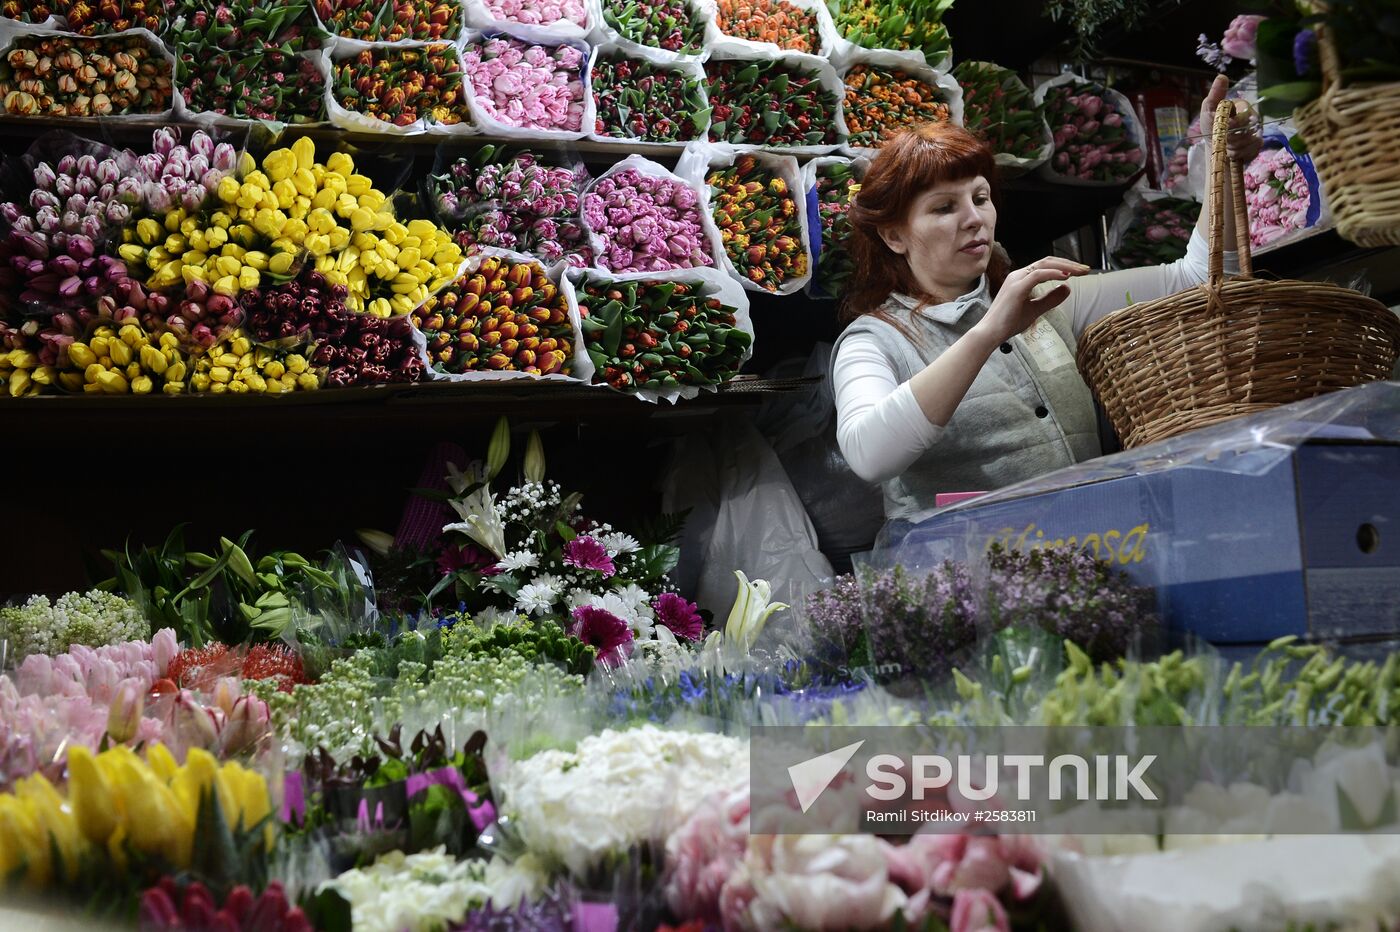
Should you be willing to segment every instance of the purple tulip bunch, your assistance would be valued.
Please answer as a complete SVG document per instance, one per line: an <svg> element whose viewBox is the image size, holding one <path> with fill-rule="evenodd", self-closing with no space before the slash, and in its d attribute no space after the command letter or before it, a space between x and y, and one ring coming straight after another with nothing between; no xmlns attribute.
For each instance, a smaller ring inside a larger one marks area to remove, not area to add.
<svg viewBox="0 0 1400 932"><path fill-rule="evenodd" d="M443 174L433 176L430 181L439 220L452 230L461 247L492 246L535 255L549 264L563 258L579 268L589 266L592 257L579 217L580 195L589 178L586 168L544 165L535 154L527 150L510 157L503 151L489 147L477 158L459 158Z"/></svg>
<svg viewBox="0 0 1400 932"><path fill-rule="evenodd" d="M161 215L178 206L192 212L198 210L208 196L216 190L220 180L236 168L237 152L229 143L217 143L203 131L195 132L187 145L181 144L178 130L162 128L155 131L152 142L152 152L138 158L139 176L145 183L146 207L154 214Z"/></svg>
<svg viewBox="0 0 1400 932"><path fill-rule="evenodd" d="M239 301L247 315L247 331L257 340L268 343L276 341L291 345L340 326L340 320L348 315L344 302L347 292L343 286L331 286L321 273L313 270L304 274L302 278L270 287L249 289L240 294Z"/></svg>
<svg viewBox="0 0 1400 932"><path fill-rule="evenodd" d="M125 278L114 284L109 293L72 311L66 311L55 315L51 322L58 331L71 339L84 340L97 326L111 326L114 330L126 323L160 322L171 305L171 297L152 291L147 291L137 280Z"/></svg>
<svg viewBox="0 0 1400 932"><path fill-rule="evenodd" d="M158 312L142 319L149 329L165 329L175 334L181 341L182 346L197 354L205 352L224 339L244 321L244 309L229 296L214 293L210 284L203 279L193 278L187 286L184 297L169 315L161 317L168 308L163 305Z"/></svg>
<svg viewBox="0 0 1400 932"><path fill-rule="evenodd" d="M326 385L330 387L345 387L357 385L416 382L424 379L426 367L413 338L414 329L408 317L379 318L369 314L349 313L341 316L324 318L327 325L326 338L318 347L310 361L313 366L326 369Z"/></svg>
<svg viewBox="0 0 1400 932"><path fill-rule="evenodd" d="M584 219L592 233L602 239L602 252L598 257L599 266L613 272L657 272L715 265L701 221L699 196L693 188L678 179L650 175L628 167L604 178L584 197Z"/></svg>
<svg viewBox="0 0 1400 932"><path fill-rule="evenodd" d="M0 203L0 216L10 229L2 245L11 274L5 277L24 287L18 296L22 303L54 305L105 294L111 284L126 277L126 266L119 260L99 253L108 234L125 224L142 200L142 184L117 157L71 156L63 156L56 165L38 161L33 170L34 185L27 203Z"/></svg>

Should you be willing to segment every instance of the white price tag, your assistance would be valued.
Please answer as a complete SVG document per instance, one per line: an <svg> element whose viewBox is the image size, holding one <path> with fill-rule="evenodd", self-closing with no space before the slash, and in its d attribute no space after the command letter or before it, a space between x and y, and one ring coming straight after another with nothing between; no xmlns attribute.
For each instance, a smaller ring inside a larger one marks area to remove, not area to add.
<svg viewBox="0 0 1400 932"><path fill-rule="evenodd" d="M1040 370L1046 373L1054 372L1066 366L1074 366L1074 360L1066 344L1053 327L1043 319L1038 319L1034 325L1022 335L1024 345Z"/></svg>

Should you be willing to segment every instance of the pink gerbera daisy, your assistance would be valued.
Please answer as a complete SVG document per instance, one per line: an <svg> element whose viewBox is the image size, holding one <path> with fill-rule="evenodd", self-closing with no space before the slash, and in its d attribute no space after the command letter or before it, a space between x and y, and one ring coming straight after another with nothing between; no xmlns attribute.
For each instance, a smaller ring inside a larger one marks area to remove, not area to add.
<svg viewBox="0 0 1400 932"><path fill-rule="evenodd" d="M626 622L606 610L590 606L582 606L572 611L575 624L570 633L596 649L598 663L606 667L617 666L631 651L633 634Z"/></svg>
<svg viewBox="0 0 1400 932"><path fill-rule="evenodd" d="M699 639L703 631L703 619L698 613L698 607L677 594L668 592L660 595L653 604L657 624L665 626L678 638L693 641Z"/></svg>
<svg viewBox="0 0 1400 932"><path fill-rule="evenodd" d="M564 548L564 562L569 566L600 572L606 578L613 576L616 571L612 560L603 544L589 536L580 536L567 543Z"/></svg>

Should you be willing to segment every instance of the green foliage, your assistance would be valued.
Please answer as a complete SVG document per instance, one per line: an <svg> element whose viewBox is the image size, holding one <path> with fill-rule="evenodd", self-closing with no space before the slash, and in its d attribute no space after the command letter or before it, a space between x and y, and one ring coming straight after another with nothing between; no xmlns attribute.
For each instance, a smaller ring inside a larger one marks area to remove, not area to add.
<svg viewBox="0 0 1400 932"><path fill-rule="evenodd" d="M1087 61L1097 56L1096 42L1104 28L1112 25L1130 31L1140 27L1154 7L1163 4L1154 4L1147 0L1048 0L1043 7L1043 14L1055 22L1067 21L1074 29L1075 37L1072 41L1071 54L1078 61Z"/></svg>

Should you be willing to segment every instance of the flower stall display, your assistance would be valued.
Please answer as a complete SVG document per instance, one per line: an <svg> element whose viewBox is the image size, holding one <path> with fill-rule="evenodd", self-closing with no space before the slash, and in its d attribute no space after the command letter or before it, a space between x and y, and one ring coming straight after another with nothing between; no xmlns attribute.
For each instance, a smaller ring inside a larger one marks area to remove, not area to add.
<svg viewBox="0 0 1400 932"><path fill-rule="evenodd" d="M506 136L574 138L584 135L593 124L592 102L586 90L583 77L587 59L586 47L571 44L541 45L502 35L468 43L464 48L462 57L478 122L486 129Z"/></svg>
<svg viewBox="0 0 1400 932"><path fill-rule="evenodd" d="M468 0L466 7L467 22L473 27L484 30L504 28L508 30L519 27L541 28L556 36L573 39L586 37L593 27L596 14L592 12L590 0Z"/></svg>
<svg viewBox="0 0 1400 932"><path fill-rule="evenodd" d="M1142 130L1127 99L1116 91L1097 82L1087 81L1073 74L1064 74L1037 88L1036 98L1042 105L1054 138L1055 152L1041 170L1046 179L1060 183L1095 186L1123 184L1139 173L1145 164Z"/></svg>
<svg viewBox="0 0 1400 932"><path fill-rule="evenodd" d="M656 63L638 55L604 47L599 49L590 70L590 81L596 112L593 138L601 140L633 140L652 143L684 143L704 138L710 123L711 112L706 95L704 69L697 63Z"/></svg>
<svg viewBox="0 0 1400 932"><path fill-rule="evenodd" d="M457 242L465 251L488 246L536 256L547 264L562 260L581 267L592 263L592 255L580 218L581 196L591 177L582 163L542 151L486 145L470 156L461 156L430 174L427 187L439 222L452 231Z"/></svg>
<svg viewBox="0 0 1400 932"><path fill-rule="evenodd" d="M692 0L601 0L604 34L624 47L631 46L635 50L656 50L678 58L700 58L705 50L706 23L702 13Z"/></svg>
<svg viewBox="0 0 1400 932"><path fill-rule="evenodd" d="M613 273L660 272L716 265L714 248L719 238L701 204L703 195L692 184L639 156L630 156L594 182L583 198L583 217L591 239L597 266Z"/></svg>
<svg viewBox="0 0 1400 932"><path fill-rule="evenodd" d="M649 399L692 397L702 388L715 386L732 378L747 359L752 345L752 329L742 289L727 279L712 272L696 271L662 279L612 279L588 273L571 275L566 283L578 306L584 339L592 369L591 380L621 391L639 392Z"/></svg>
<svg viewBox="0 0 1400 932"><path fill-rule="evenodd" d="M1109 232L1109 249L1117 267L1130 268L1170 263L1184 257L1189 240L1202 208L1201 204L1195 201L1134 190L1116 214Z"/></svg>
<svg viewBox="0 0 1400 932"><path fill-rule="evenodd" d="M456 40L460 35L462 27L462 9L460 4L449 0L315 0L315 12L328 31L340 37L368 42L398 42L407 40L431 42Z"/></svg>
<svg viewBox="0 0 1400 932"><path fill-rule="evenodd" d="M577 339L564 294L539 263L495 255L482 256L479 264L413 312L412 322L425 335L430 363L435 372L450 375L473 373L521 373L533 376L570 375Z"/></svg>
<svg viewBox="0 0 1400 932"><path fill-rule="evenodd" d="M70 117L160 115L171 110L173 90L173 63L158 40L147 31L90 39L48 34L18 34L6 50L0 70L0 97L3 101L4 112L12 116L66 116Z"/></svg>
<svg viewBox="0 0 1400 932"><path fill-rule="evenodd" d="M919 0L912 4L898 4L883 0L826 0L839 37L847 46L839 50L849 54L851 46L866 49L892 50L905 53L904 57L914 63L923 63L944 70L951 55L951 40L941 18L953 4L953 0Z"/></svg>
<svg viewBox="0 0 1400 932"><path fill-rule="evenodd" d="M840 298L853 269L853 262L845 247L845 241L849 233L848 214L851 202L860 189L860 180L864 173L864 163L833 156L813 159L802 167L803 188L806 193L807 220L813 255L813 276L806 290L814 297Z"/></svg>
<svg viewBox="0 0 1400 932"><path fill-rule="evenodd" d="M877 53L866 53L844 72L844 114L848 136L847 149L854 151L880 148L884 141L909 126L927 122L949 122L962 126L963 116L960 86L952 77L915 64L906 65Z"/></svg>
<svg viewBox="0 0 1400 932"><path fill-rule="evenodd" d="M1326 222L1322 193L1310 159L1296 155L1283 137L1270 134L1269 144L1244 170L1245 195L1249 213L1251 246L1258 248L1276 245L1297 237L1303 232Z"/></svg>
<svg viewBox="0 0 1400 932"><path fill-rule="evenodd" d="M470 129L473 124L461 58L455 45L431 44L419 46L375 46L331 54L327 102L327 111L332 122L345 128L370 132L415 133L430 127Z"/></svg>
<svg viewBox="0 0 1400 932"><path fill-rule="evenodd" d="M794 53L781 53L775 57L757 59L750 57L715 57L706 64L708 98L713 112L708 138L713 142L817 153L829 151L842 141L844 130L840 106L840 82L831 66L819 59Z"/></svg>
<svg viewBox="0 0 1400 932"><path fill-rule="evenodd" d="M794 158L760 153L741 153L714 161L705 181L709 187L711 211L723 245L727 269L747 288L774 293L791 293L802 287L810 278L811 265L805 204L799 204L798 193L802 190L799 172Z"/></svg>
<svg viewBox="0 0 1400 932"><path fill-rule="evenodd" d="M1014 72L989 62L962 62L951 73L961 86L965 127L986 140L996 153L998 164L1005 168L1029 171L1044 163L1052 154L1054 142L1040 106L1035 101L1030 91Z"/></svg>
<svg viewBox="0 0 1400 932"><path fill-rule="evenodd" d="M707 0L705 12L710 25L710 44L784 50L819 56L829 56L832 34L825 7L820 0Z"/></svg>

